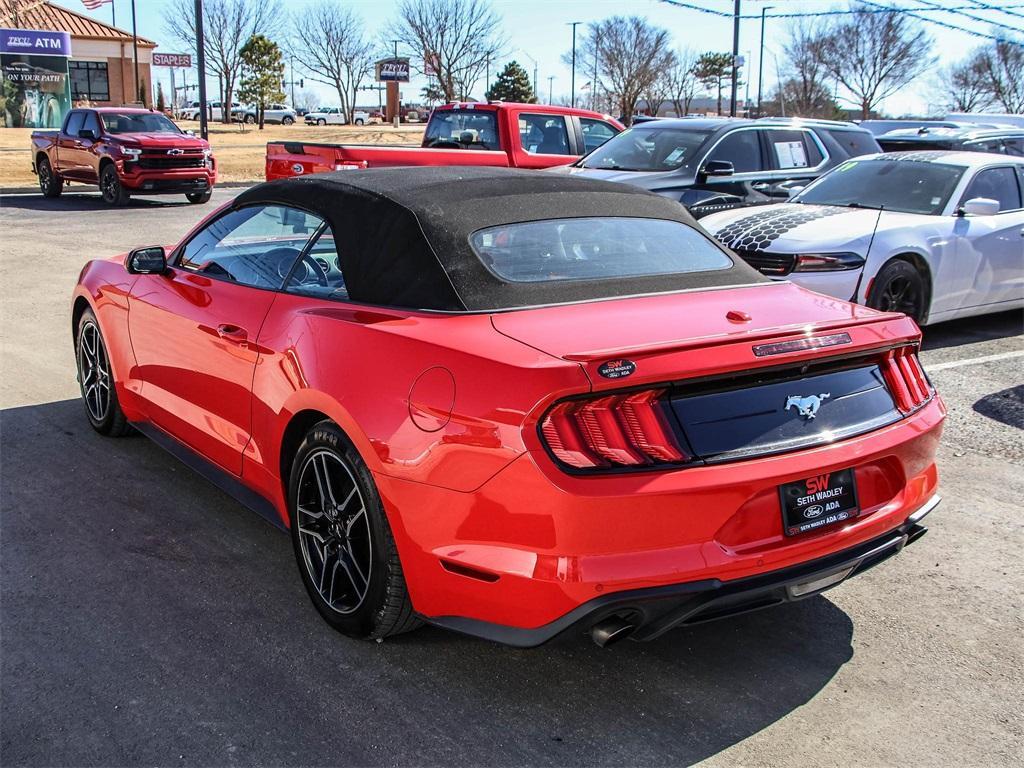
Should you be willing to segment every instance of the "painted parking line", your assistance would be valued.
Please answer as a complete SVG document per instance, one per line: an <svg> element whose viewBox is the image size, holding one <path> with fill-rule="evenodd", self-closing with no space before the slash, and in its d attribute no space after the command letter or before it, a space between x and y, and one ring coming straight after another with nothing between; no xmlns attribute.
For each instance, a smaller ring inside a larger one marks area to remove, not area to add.
<svg viewBox="0 0 1024 768"><path fill-rule="evenodd" d="M925 368L930 373L964 366L980 364L997 361L1021 357L1024 357L1024 350L1020 350L970 358L946 362L933 365L926 365Z"/></svg>

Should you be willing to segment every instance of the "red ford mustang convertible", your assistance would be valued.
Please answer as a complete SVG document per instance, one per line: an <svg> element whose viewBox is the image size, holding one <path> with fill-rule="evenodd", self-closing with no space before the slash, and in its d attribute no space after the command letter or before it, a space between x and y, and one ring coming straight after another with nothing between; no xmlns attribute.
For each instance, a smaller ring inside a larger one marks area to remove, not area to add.
<svg viewBox="0 0 1024 768"><path fill-rule="evenodd" d="M95 430L114 437L135 427L291 534L301 579L325 621L353 637L381 638L428 623L518 646L535 646L567 630L589 632L601 646L625 637L646 641L668 629L814 595L881 562L926 532L920 521L938 502L934 456L945 411L917 359L919 328L903 315L875 311L765 279L705 234L676 202L624 185L503 169L415 168L332 173L251 187L169 249L154 246L86 265L73 297L73 331L85 413Z"/></svg>

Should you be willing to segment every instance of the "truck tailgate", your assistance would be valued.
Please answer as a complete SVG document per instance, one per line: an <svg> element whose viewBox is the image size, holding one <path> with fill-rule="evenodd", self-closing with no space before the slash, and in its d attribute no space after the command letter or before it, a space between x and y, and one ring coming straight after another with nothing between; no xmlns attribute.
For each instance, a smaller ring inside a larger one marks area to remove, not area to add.
<svg viewBox="0 0 1024 768"><path fill-rule="evenodd" d="M426 166L476 166L507 167L509 163L508 156L501 151L448 149L436 149L402 146L348 145L324 144L301 142L268 142L266 152L266 180L270 180L331 171L372 167Z"/></svg>

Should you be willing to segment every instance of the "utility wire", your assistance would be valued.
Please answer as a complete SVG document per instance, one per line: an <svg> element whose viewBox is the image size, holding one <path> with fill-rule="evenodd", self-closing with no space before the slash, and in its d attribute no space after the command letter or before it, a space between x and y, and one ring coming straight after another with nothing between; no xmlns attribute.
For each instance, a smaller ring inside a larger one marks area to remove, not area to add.
<svg viewBox="0 0 1024 768"><path fill-rule="evenodd" d="M975 5L983 9L996 11L1011 16L1022 18L1024 18L1024 13L1016 12L1018 11L1009 10L1009 8L1019 7L1016 4L1007 6L995 6L980 0L971 0Z"/></svg>
<svg viewBox="0 0 1024 768"><path fill-rule="evenodd" d="M976 5L960 5L947 7L924 7L912 8L880 6L876 9L847 10L839 9L833 9L825 11L807 11L795 12L767 13L766 18L772 18L826 17L831 16L854 15L858 13L883 13L895 11L904 13L921 12L930 13L969 10L978 10ZM734 18L733 12L714 9L683 0L659 0L666 4L692 10L719 17ZM745 20L757 20L761 19L761 14L741 14L739 18ZM1006 12L1006 8L1024 8L1024 3L1016 3L997 9ZM997 22L985 22L1001 26ZM926 2L926 0L915 0L915 2ZM1024 14L1015 14L1020 16L1024 19Z"/></svg>
<svg viewBox="0 0 1024 768"><path fill-rule="evenodd" d="M919 20L949 29L962 32L969 35L987 40L1021 46L1024 47L1024 43L1003 37L999 37L992 35L979 32L948 22L943 22L924 16L917 15L916 10L895 8L891 6L886 6L872 0L859 0L865 4L889 11L899 11Z"/></svg>
<svg viewBox="0 0 1024 768"><path fill-rule="evenodd" d="M766 14L767 18L784 18L821 17L851 15L858 13L902 13L933 25L960 32L983 39L1024 46L1024 42L982 33L947 21L943 21L917 14L955 11L961 9L977 9L973 6L927 7L909 8L882 4L868 0L859 0L865 4L874 7L857 10L835 10L812 12L772 13ZM700 12L718 17L733 18L733 13L700 6L684 0L659 0L670 5ZM1016 32L1024 31L1017 28L983 20L993 26ZM761 14L754 15L740 15L740 19L761 19ZM1015 4L1015 7L1024 7L1024 4ZM928 0L916 0L921 3Z"/></svg>
<svg viewBox="0 0 1024 768"><path fill-rule="evenodd" d="M999 28L1010 30L1017 33L1024 33L1024 29L1017 27L1012 27L1002 23L993 22L989 19L972 14L956 8L942 6L930 0L915 0L918 2L933 6L937 9L946 11Z"/></svg>

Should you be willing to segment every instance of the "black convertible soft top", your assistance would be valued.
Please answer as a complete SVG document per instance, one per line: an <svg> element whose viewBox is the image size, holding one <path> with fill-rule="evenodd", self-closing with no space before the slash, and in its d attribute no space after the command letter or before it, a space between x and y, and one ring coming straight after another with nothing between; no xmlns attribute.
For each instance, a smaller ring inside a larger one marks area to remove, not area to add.
<svg viewBox="0 0 1024 768"><path fill-rule="evenodd" d="M650 293L757 283L767 279L737 258L728 269L653 276L525 283L504 281L486 268L470 246L470 236L479 229L511 223L582 217L634 217L672 220L700 229L681 204L628 185L548 173L501 168L455 167L403 167L334 172L275 181L257 185L236 197L236 206L273 203L302 207L325 218L333 232L349 297L353 301L385 306L450 311L485 311Z"/></svg>

